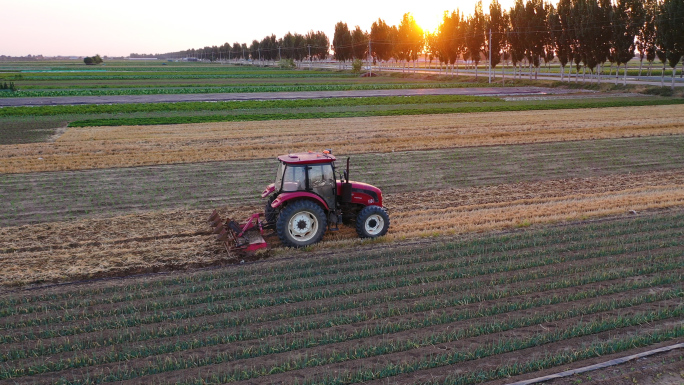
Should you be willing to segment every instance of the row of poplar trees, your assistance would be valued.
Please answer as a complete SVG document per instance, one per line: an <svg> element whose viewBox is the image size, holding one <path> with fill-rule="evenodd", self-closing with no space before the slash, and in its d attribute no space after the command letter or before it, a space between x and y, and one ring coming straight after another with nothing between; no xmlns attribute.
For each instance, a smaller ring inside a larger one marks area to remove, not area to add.
<svg viewBox="0 0 684 385"><path fill-rule="evenodd" d="M275 61L283 59L289 59L301 61L307 59L314 59L323 60L328 57L330 44L329 40L325 33L320 31L311 31L304 35L289 32L281 38L277 38L274 34L265 37L261 40L253 40L249 46L244 43L236 42L232 44L226 42L224 45L185 50L165 55L176 57L190 57L214 61L219 60L227 60L248 59L266 61Z"/></svg>
<svg viewBox="0 0 684 385"><path fill-rule="evenodd" d="M512 8L504 11L497 0L493 0L486 14L480 1L472 14L466 15L458 10L444 14L442 23L434 33L424 33L409 14L405 14L399 26L389 26L381 19L373 23L369 33L357 26L352 32L342 21L336 25L333 43L334 56L339 61L368 58L369 51L373 61L387 62L391 60L406 63L416 60L423 52L430 61L435 60L453 72L455 63L458 72L458 60L473 62L477 76L477 65L489 58L491 49L491 66L494 68L503 61L510 61L520 77L523 65L529 68L529 75L536 78L541 64L557 59L561 66L561 80L574 65L577 80L581 69L585 80L587 70L590 75L601 73L606 63L610 63L610 75L613 66L622 67L626 78L626 64L638 55L640 62L639 75L641 75L644 58L649 64L649 75L656 56L663 64L661 83L668 64L674 70L684 55L684 0L559 0L556 5L538 0L517 0Z"/></svg>

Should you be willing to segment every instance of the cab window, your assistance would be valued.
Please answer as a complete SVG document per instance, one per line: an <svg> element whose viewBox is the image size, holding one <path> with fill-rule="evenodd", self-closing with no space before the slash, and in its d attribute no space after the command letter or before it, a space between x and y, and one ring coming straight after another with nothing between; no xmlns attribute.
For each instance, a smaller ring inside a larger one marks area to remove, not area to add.
<svg viewBox="0 0 684 385"><path fill-rule="evenodd" d="M295 166L287 165L284 172L283 177L282 192L289 192L302 191L306 189L306 181L305 166Z"/></svg>

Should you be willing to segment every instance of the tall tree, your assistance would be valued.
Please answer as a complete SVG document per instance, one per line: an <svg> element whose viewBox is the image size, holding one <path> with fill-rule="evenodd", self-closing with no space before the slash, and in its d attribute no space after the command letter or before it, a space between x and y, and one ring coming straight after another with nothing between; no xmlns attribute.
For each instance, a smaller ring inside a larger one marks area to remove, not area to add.
<svg viewBox="0 0 684 385"><path fill-rule="evenodd" d="M672 69L672 88L674 91L675 83L676 67L684 54L684 0L664 0L660 7L660 11L656 18L657 44L660 50L664 53L664 57ZM663 69L663 73L662 80L665 71Z"/></svg>
<svg viewBox="0 0 684 385"><path fill-rule="evenodd" d="M320 31L315 32L312 30L305 35L305 41L308 49L310 48L312 59L315 58L319 60L323 60L327 58L330 44L328 38L324 32Z"/></svg>
<svg viewBox="0 0 684 385"><path fill-rule="evenodd" d="M655 27L655 20L658 9L658 4L657 0L644 0L644 22L639 30L637 37L637 50L639 51L640 63L639 76L641 76L644 57L647 61L649 63L648 74L650 76L652 63L655 59L656 44Z"/></svg>
<svg viewBox="0 0 684 385"><path fill-rule="evenodd" d="M502 11L502 7L497 0L493 0L490 4L488 17L486 17L485 30L487 42L485 50L485 54L488 58L491 52L491 61L490 65L492 70L501 62L502 52L502 48L505 43L506 34L505 33L507 21L507 16L505 11Z"/></svg>
<svg viewBox="0 0 684 385"><path fill-rule="evenodd" d="M414 72L415 70L415 61L419 56L423 49L424 43L424 34L422 29L416 22L413 16L409 13L405 13L398 28L398 33L399 43L398 47L399 51L399 55L402 60L414 62Z"/></svg>
<svg viewBox="0 0 684 385"><path fill-rule="evenodd" d="M368 34L364 31L357 25L354 30L351 34L352 50L352 55L354 59L364 60L367 59L368 53Z"/></svg>
<svg viewBox="0 0 684 385"><path fill-rule="evenodd" d="M635 39L644 22L644 9L641 0L618 0L613 9L611 22L613 29L612 49L613 57L618 67L616 74L616 85L620 65L624 65L624 85L626 85L627 69L627 64L634 56L636 48L636 44Z"/></svg>
<svg viewBox="0 0 684 385"><path fill-rule="evenodd" d="M564 81L565 67L571 59L571 44L569 36L567 22L569 1L561 1L558 5L558 10L552 6L550 6L547 18L548 22L547 23L549 29L551 41L552 41L556 56L558 59L561 66L561 81Z"/></svg>
<svg viewBox="0 0 684 385"><path fill-rule="evenodd" d="M482 1L480 0L476 5L473 15L468 18L467 23L466 42L466 46L470 59L475 63L476 80L478 76L478 67L484 47L485 39L485 19L482 8Z"/></svg>
<svg viewBox="0 0 684 385"><path fill-rule="evenodd" d="M334 56L337 61L344 62L352 58L352 39L351 34L346 23L342 22L338 22L335 27L335 30L333 40L333 44Z"/></svg>
<svg viewBox="0 0 684 385"><path fill-rule="evenodd" d="M391 28L381 19L378 20L372 24L369 38L371 42L371 54L375 60L384 61L390 60L392 51L392 45Z"/></svg>

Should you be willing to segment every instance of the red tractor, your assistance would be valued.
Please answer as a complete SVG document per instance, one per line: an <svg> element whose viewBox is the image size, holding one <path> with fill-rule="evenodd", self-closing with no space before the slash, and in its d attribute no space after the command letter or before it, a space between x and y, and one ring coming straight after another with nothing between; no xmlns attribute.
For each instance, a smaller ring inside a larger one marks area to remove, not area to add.
<svg viewBox="0 0 684 385"><path fill-rule="evenodd" d="M340 179L336 179L335 158L329 149L320 153L316 152L298 153L282 155L277 158L280 162L274 183L266 187L262 194L264 198L268 197L264 213L253 214L245 223L241 225L229 219L224 222L215 210L209 219L215 232L229 251L245 254L267 247L262 235L264 229L274 229L283 244L292 247L304 247L320 241L326 230L336 231L338 223L353 224L360 238L374 238L385 235L390 225L390 220L386 210L382 205L382 194L380 189L369 184L351 181L349 177L349 157L347 160L346 169Z"/></svg>

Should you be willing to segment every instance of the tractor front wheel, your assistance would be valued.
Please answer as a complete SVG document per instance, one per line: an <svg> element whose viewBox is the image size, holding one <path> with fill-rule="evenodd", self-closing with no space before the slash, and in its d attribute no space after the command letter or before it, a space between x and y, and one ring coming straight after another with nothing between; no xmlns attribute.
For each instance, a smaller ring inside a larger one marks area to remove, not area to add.
<svg viewBox="0 0 684 385"><path fill-rule="evenodd" d="M320 241L325 231L327 223L326 217L322 208L317 204L307 200L299 200L289 204L280 213L276 222L276 231L281 241L285 246L296 247L302 247L310 245Z"/></svg>
<svg viewBox="0 0 684 385"><path fill-rule="evenodd" d="M387 233L390 223L389 215L384 207L374 206L367 206L361 210L357 217L356 224L356 230L360 238L374 238L385 235Z"/></svg>

